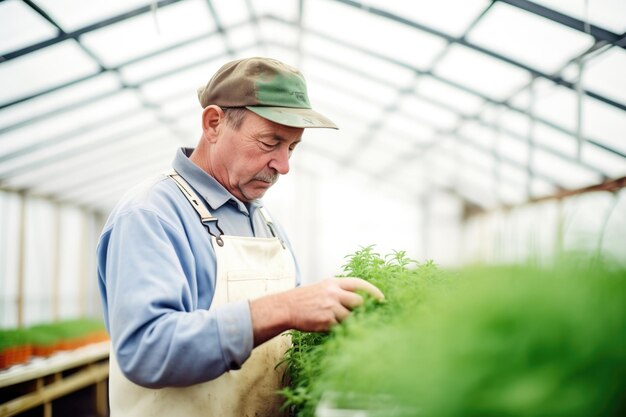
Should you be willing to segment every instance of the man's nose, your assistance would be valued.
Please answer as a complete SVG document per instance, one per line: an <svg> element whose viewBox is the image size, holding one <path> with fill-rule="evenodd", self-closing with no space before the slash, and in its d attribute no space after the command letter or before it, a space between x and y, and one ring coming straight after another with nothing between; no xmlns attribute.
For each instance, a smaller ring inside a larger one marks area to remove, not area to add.
<svg viewBox="0 0 626 417"><path fill-rule="evenodd" d="M284 175L289 172L289 162L290 152L288 148L284 147L277 151L272 159L269 164L269 167L277 171L279 174Z"/></svg>

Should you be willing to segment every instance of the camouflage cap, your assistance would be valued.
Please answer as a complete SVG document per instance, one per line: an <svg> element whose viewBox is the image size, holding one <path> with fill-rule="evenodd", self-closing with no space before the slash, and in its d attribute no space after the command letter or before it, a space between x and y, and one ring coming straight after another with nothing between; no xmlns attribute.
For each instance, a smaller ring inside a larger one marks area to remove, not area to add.
<svg viewBox="0 0 626 417"><path fill-rule="evenodd" d="M303 76L298 70L274 59L254 57L230 62L222 66L205 86L198 89L198 98L203 108L212 104L222 107L244 107L264 118L276 123L288 126L303 128L338 128L332 121L312 109L308 98L306 84Z"/></svg>

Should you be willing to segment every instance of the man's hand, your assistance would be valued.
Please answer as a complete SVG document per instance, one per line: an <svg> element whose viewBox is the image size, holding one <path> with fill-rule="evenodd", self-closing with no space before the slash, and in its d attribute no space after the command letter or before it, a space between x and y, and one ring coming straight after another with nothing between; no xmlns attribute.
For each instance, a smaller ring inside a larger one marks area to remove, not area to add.
<svg viewBox="0 0 626 417"><path fill-rule="evenodd" d="M294 329L304 331L327 331L334 325L342 321L349 315L351 310L363 303L363 297L355 292L363 291L380 300L384 299L382 292L372 284L359 278L333 278L324 280L315 284L299 287L291 290L250 301L250 305L254 337L254 345L256 346L288 329Z"/></svg>

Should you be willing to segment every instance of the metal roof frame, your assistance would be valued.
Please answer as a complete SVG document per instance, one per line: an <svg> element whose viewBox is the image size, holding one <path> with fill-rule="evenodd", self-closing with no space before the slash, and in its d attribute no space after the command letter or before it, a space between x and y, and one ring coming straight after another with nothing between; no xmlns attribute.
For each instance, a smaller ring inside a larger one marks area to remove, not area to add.
<svg viewBox="0 0 626 417"><path fill-rule="evenodd" d="M28 5L56 28L59 34L55 37L0 56L0 64L69 39L74 39L101 69L97 72L0 105L1 110L87 80L106 72L118 74L120 85L118 89L71 103L63 107L36 115L27 121L22 121L0 129L0 135L35 121L43 120L77 108L89 102L106 98L125 90L136 90L143 84L227 55L231 55L254 46L276 46L295 50L299 58L302 53L301 45L303 34L312 34L344 46L358 50L371 56L412 71L415 75L413 82L423 76L429 76L448 85L478 97L486 103L502 107L517 113L526 114L527 110L511 105L507 100L497 101L463 85L448 80L433 73L434 66L451 44L458 44L525 70L535 78L543 78L577 92L578 86L556 75L547 74L497 53L468 42L464 36L455 37L435 29L388 12L351 0L335 0L336 2L356 8L444 39L447 45L428 70L424 71L340 40L303 27L304 0L298 0L298 16L295 22L267 14L259 17L254 11L250 0L245 0L250 12L250 19L227 28L222 25L218 15L210 0L205 0L218 30L201 35L132 59L116 66L107 67L80 42L80 35L150 12L154 5L158 8L166 7L182 0L164 0L95 23L71 32L66 32L48 15L31 0L23 0ZM204 38L216 35L223 36L227 53L202 59L156 75L133 84L125 83L119 74L120 69L128 65L139 62ZM626 48L626 34L619 35L525 0L493 0L471 24L470 28L478 22L495 2L499 1L530 12L579 31L588 33L596 39L596 44L578 59L604 45ZM264 20L277 21L298 28L298 38L295 47L283 45L275 41L268 42L259 37L257 43L237 50L233 49L228 40L228 32L242 25L254 24L260 34L259 24ZM479 112L471 116L464 115L444 103L419 95L410 86L396 90L399 96L411 94L432 104L453 112L459 116L459 125L449 130L437 130L430 145L436 146L436 136L453 134L478 150L494 156L498 161L527 170L528 174L548 182L560 190L565 189L553 179L530 171L529 166L523 167L517 162L504 158L495 151L479 145L459 135L458 128L468 121L475 121L489 129L501 129L482 119ZM0 163L29 153L53 144L58 144L75 136L77 131L44 140L4 155L0 155ZM600 169L539 144L531 145L603 176L606 181L606 175ZM579 92L625 112L626 105L593 92L584 90ZM367 143L384 124L386 113L397 111L389 106L370 127L373 133L362 137L362 142ZM625 153L590 138L584 138L585 142L626 159ZM576 137L576 133L543 119L533 117L533 122L541 123L569 136ZM3 173L3 179L35 168L40 161ZM179 136L171 120L162 117L157 113L157 118L165 127L169 125L174 136ZM416 155L406 155L406 161L412 161L428 152L431 146L422 146ZM152 111L159 110L157 105L140 96L143 108ZM84 150L110 142L102 140L79 149ZM323 57L316 57L351 71L355 70ZM58 154L57 158L43 158L49 163L57 163L64 157ZM503 130L508 135L518 140L527 140L518 134ZM107 120L94 123L92 127L96 127L119 117L115 116ZM115 135L118 139L134 134L134 130L122 135ZM359 75L374 79L371 75L359 71ZM392 167L384 172L390 175ZM340 163L341 160L325 155ZM370 177L380 179L378 174Z"/></svg>

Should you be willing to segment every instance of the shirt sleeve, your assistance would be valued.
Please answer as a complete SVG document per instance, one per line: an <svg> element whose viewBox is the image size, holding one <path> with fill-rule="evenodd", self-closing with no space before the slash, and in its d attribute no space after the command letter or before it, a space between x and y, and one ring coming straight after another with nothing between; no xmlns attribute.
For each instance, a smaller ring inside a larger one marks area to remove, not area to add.
<svg viewBox="0 0 626 417"><path fill-rule="evenodd" d="M207 310L196 308L194 256L185 235L150 211L135 209L119 215L111 228L103 234L98 249L100 288L105 306L107 324L116 356L122 372L129 380L146 387L187 386L211 380L232 369L238 369L249 356L253 346L252 326L248 301L231 303Z"/></svg>

